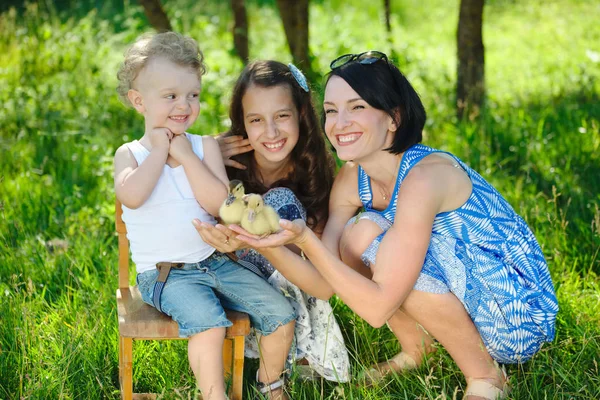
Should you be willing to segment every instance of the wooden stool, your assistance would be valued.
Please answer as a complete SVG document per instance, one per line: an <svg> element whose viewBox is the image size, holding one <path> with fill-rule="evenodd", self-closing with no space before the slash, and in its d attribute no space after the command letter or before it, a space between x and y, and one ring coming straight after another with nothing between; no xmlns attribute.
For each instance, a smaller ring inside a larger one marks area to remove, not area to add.
<svg viewBox="0 0 600 400"><path fill-rule="evenodd" d="M116 292L119 327L119 375L121 394L122 399L127 400L149 398L155 398L153 394L133 394L133 340L180 340L177 323L168 316L143 302L137 286L129 286L129 244L126 236L127 230L122 218L122 211L121 204L117 199L116 204L116 228L118 235L119 265L119 287ZM226 337L223 349L224 375L231 376L232 382L229 395L232 400L242 400L245 337L251 329L248 314L227 310L227 318L234 324L226 329Z"/></svg>

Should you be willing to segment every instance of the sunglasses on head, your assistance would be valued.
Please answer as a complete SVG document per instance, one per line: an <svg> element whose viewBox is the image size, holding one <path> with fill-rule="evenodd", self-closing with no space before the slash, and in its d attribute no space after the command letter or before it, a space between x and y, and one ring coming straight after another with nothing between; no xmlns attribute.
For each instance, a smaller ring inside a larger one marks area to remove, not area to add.
<svg viewBox="0 0 600 400"><path fill-rule="evenodd" d="M333 60L330 64L331 71L351 62L357 62L364 65L369 65L374 63L380 60L388 61L387 55L385 53L378 51L368 51L363 53L355 54L346 54L339 57Z"/></svg>

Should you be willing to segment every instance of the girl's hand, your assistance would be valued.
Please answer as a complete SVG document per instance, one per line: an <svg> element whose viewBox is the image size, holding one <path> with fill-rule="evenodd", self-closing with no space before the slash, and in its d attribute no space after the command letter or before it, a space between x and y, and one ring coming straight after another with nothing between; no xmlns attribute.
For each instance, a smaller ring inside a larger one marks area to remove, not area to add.
<svg viewBox="0 0 600 400"><path fill-rule="evenodd" d="M149 138L152 149L162 149L169 150L170 142L174 135L169 129L165 128L154 128L150 133Z"/></svg>
<svg viewBox="0 0 600 400"><path fill-rule="evenodd" d="M253 149L248 140L239 135L226 137L224 133L216 137L216 139L219 144L224 164L224 165L243 170L247 169L246 166L230 158L233 156L249 152L253 150Z"/></svg>
<svg viewBox="0 0 600 400"><path fill-rule="evenodd" d="M237 240L244 242L251 247L256 248L267 248L278 247L290 244L294 244L300 247L306 241L309 230L303 220L299 219L292 221L281 219L280 224L282 230L263 238L249 233L239 226L235 225L230 225L231 230L238 233Z"/></svg>
<svg viewBox="0 0 600 400"><path fill-rule="evenodd" d="M193 151L191 143L185 135L181 134L182 135L174 135L171 139L169 150L169 155L174 159L181 164L185 164L183 163L191 157L195 157L195 153Z"/></svg>
<svg viewBox="0 0 600 400"><path fill-rule="evenodd" d="M218 251L225 253L231 252L248 247L245 243L237 239L237 233L220 224L214 226L196 219L195 218L192 222L194 226L204 241Z"/></svg>

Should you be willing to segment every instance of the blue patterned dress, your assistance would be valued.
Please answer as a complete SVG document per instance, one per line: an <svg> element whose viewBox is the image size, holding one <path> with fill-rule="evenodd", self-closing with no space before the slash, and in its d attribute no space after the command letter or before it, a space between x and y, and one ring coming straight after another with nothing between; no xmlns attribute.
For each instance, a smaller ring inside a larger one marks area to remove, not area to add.
<svg viewBox="0 0 600 400"><path fill-rule="evenodd" d="M538 351L544 342L553 340L555 332L555 321L558 305L548 268L538 243L526 223L499 193L477 173L453 155L419 144L411 147L404 154L400 165L395 188L388 207L382 211L373 209L370 179L359 166L358 172L359 195L366 212L354 218L374 220L384 231L369 247L363 255L363 261L368 265L375 262L377 250L386 231L394 222L398 193L404 179L412 168L425 157L433 153L442 153L450 155L468 175L472 183L472 192L465 204L455 210L438 214L434 220L430 243L421 273L413 289L433 293L443 293L452 292L462 303L475 324L490 355L499 363L518 363L528 360Z"/></svg>

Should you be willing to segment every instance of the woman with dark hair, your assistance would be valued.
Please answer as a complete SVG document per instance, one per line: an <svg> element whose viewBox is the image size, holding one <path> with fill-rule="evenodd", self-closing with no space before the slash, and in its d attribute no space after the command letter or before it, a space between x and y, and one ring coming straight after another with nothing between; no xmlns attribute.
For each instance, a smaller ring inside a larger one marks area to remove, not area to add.
<svg viewBox="0 0 600 400"><path fill-rule="evenodd" d="M334 162L321 131L306 79L295 66L273 61L257 61L246 66L234 87L230 107L231 130L218 138L229 177L243 182L247 193L262 193L266 205L272 206L283 219L302 219L317 235L321 234L328 216L328 202L334 174ZM295 332L295 351L290 360L305 360L309 366L297 366L303 376L314 371L329 380L344 382L349 379L349 360L341 332L328 302L306 294L282 276L267 259L254 249L245 249L246 244L235 239L236 233L221 225L199 224L198 230L206 242L223 252L235 251L238 257L257 266L264 277L287 296L298 314ZM247 341L248 355L258 357L257 339L250 337Z"/></svg>
<svg viewBox="0 0 600 400"><path fill-rule="evenodd" d="M466 377L465 398L502 399L508 391L508 379L497 363L521 363L532 357L545 342L553 340L558 306L548 268L536 239L525 222L499 193L477 173L453 155L420 144L426 114L418 95L405 77L380 51L344 55L332 62L324 97L324 128L340 159L347 161L337 176L331 193L329 218L321 240L300 221L281 221L282 231L260 240L235 226L239 239L260 250L288 279L300 287L325 296L334 292L355 312L376 328L386 323L400 341L401 353L368 371L367 378L372 382L393 371L399 372L416 368L431 349L434 337L450 354ZM279 246L291 243L297 245L311 262L295 255Z"/></svg>

